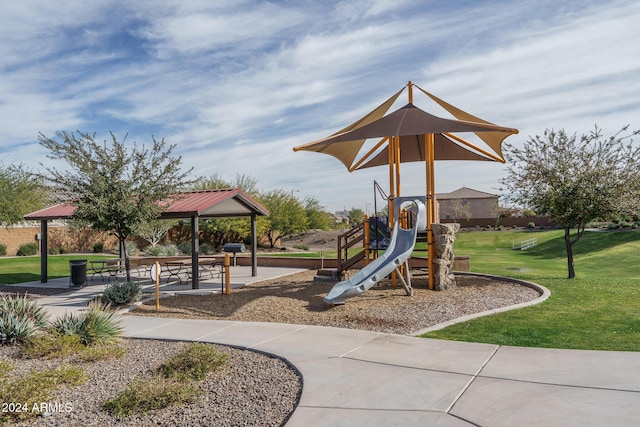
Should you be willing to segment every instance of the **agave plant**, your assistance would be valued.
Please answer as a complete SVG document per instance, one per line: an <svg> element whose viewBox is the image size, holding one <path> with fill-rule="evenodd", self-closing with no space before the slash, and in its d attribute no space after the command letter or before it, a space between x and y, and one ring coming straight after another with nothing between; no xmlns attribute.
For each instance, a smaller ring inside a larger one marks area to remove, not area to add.
<svg viewBox="0 0 640 427"><path fill-rule="evenodd" d="M0 298L0 312L5 313L13 313L19 318L24 318L32 320L36 327L45 327L47 324L47 320L48 314L45 309L39 306L33 301L29 300L26 294L22 296L17 295L14 297L5 295Z"/></svg>
<svg viewBox="0 0 640 427"><path fill-rule="evenodd" d="M19 316L14 313L4 311L0 311L0 344L12 344L24 341L35 334L37 330L37 326L33 320L23 316Z"/></svg>

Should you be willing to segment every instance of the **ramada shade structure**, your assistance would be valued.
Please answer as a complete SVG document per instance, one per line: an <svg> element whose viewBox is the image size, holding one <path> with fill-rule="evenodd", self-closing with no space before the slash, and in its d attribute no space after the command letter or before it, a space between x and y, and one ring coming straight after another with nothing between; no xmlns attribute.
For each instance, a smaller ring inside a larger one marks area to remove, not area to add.
<svg viewBox="0 0 640 427"><path fill-rule="evenodd" d="M167 207L161 214L160 219L170 219L191 218L192 244L192 289L199 289L198 278L199 233L198 218L227 217L251 217L252 263L252 275L257 276L257 245L256 222L257 216L269 216L269 211L262 205L240 189L224 189L220 190L209 190L186 192L166 200ZM47 224L48 220L65 219L70 219L75 211L75 207L67 203L60 203L23 216L25 220L41 220L41 283L47 283Z"/></svg>
<svg viewBox="0 0 640 427"><path fill-rule="evenodd" d="M434 160L471 160L504 162L501 147L503 140L510 135L519 133L517 129L499 126L465 112L416 86L410 81L407 85L409 103L394 112L385 115L388 110L405 88L396 93L371 112L349 126L328 137L295 147L293 151L312 151L330 155L338 159L350 172L359 169L383 165L389 165L390 191L390 215L393 211L393 198L400 195L400 164L406 162L425 161L426 174L427 227L429 266L429 288L433 289L434 284L433 267L433 237L431 226L435 218L435 203ZM455 119L441 118L421 110L413 104L413 90L414 86L451 114ZM458 136L457 133L473 133L487 145L489 149L485 149ZM362 155L363 147L367 139L382 138L375 146Z"/></svg>

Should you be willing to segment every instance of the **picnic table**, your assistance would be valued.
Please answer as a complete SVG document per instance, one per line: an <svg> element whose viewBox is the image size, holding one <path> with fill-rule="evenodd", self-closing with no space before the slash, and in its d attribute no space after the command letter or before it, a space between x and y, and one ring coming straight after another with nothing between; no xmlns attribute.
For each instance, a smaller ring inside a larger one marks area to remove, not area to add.
<svg viewBox="0 0 640 427"><path fill-rule="evenodd" d="M192 261L191 259L181 259L179 260L165 261L164 263L167 273L167 282L173 277L177 278L180 284L182 284L182 279L181 274L186 275L185 282L187 285L192 279L192 271L191 267ZM209 274L211 278L221 277L224 270L224 265L220 262L215 262L215 260L204 258L198 260L198 277L201 278L204 274Z"/></svg>
<svg viewBox="0 0 640 427"><path fill-rule="evenodd" d="M111 259L93 260L90 261L89 270L91 273L91 281L97 273L101 278L104 282L104 274L108 274L109 279L117 280L118 274L124 271L124 259L120 258Z"/></svg>

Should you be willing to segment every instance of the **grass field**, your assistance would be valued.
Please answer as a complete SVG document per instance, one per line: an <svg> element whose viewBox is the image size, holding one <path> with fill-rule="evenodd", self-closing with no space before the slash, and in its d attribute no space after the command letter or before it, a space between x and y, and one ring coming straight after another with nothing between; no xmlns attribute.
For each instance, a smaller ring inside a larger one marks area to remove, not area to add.
<svg viewBox="0 0 640 427"><path fill-rule="evenodd" d="M640 231L586 232L581 240L574 246L576 273L576 279L567 279L567 264L562 230L549 231L490 231L459 233L455 245L456 255L471 255L472 271L514 277L537 282L550 289L552 296L545 302L536 306L486 317L425 334L423 337L491 343L505 345L584 349L640 351L640 265L638 261L640 252ZM512 242L532 238L537 237L538 245L525 251L511 250Z"/></svg>
<svg viewBox="0 0 640 427"><path fill-rule="evenodd" d="M0 258L0 284L13 284L40 280L40 256L27 256L25 257L16 257ZM76 254L74 255L52 255L48 256L48 276L50 279L64 277L68 277L70 273L69 259L85 259L89 260L105 258L113 258L113 255Z"/></svg>

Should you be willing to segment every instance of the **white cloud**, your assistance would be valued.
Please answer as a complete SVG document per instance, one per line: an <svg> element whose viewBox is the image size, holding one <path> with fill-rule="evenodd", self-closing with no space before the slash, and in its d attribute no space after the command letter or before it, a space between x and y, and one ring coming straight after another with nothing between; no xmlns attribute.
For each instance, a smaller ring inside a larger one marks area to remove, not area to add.
<svg viewBox="0 0 640 427"><path fill-rule="evenodd" d="M635 1L588 2L582 1L493 1L460 5L456 2L421 2L382 0L348 0L328 2L188 1L175 0L95 3L75 1L52 2L31 0L0 5L0 152L12 159L35 164L45 159L35 140L39 130L49 135L58 130L113 131L118 135L130 134L130 140L149 141L151 134L176 144L185 164L201 175L219 173L230 180L239 172L258 178L262 188L300 189L299 196L314 195L331 210L371 204L373 178L385 184L388 176L385 167L349 174L336 159L312 153L293 153L291 147L324 137L368 112L410 80L468 112L502 125L517 127L522 133L507 140L521 144L531 135L550 127L585 132L597 123L612 133L628 122L639 128L640 58L638 19L640 7ZM495 193L503 169L500 165L444 162L437 165L437 191L448 191L464 185ZM403 165L403 193L424 192L423 165ZM417 105L442 116L446 114L415 93Z"/></svg>

